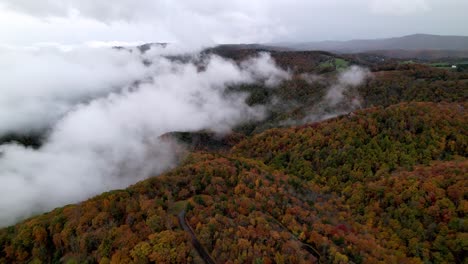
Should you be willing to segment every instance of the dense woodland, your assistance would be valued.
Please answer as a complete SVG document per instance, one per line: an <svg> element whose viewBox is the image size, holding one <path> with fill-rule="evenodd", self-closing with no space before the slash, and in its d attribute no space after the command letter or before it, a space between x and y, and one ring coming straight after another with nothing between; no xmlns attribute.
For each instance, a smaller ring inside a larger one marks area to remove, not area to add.
<svg viewBox="0 0 468 264"><path fill-rule="evenodd" d="M285 103L271 111L266 121L244 125L228 136L220 138L208 132L167 134L162 137L174 137L190 146L190 153L176 169L133 185L126 189L108 192L78 204L66 206L0 230L0 263L209 263L203 251L217 263L467 263L468 237L468 117L467 110L468 82L466 74L417 64L381 63L374 57L343 56L338 59L372 68L373 76L354 90L362 99L363 109L323 121L306 124L285 125L283 120L302 120L307 113L315 110L309 106L319 102L342 64L333 54L318 52L290 53L283 51L271 54L280 66L294 68L294 77L274 90L258 85L232 87L231 91L249 91L248 104L270 104L273 98L280 98ZM221 55L238 60L252 51L221 50ZM324 78L312 84L299 77L304 73L317 74ZM184 230L185 223L191 231Z"/></svg>

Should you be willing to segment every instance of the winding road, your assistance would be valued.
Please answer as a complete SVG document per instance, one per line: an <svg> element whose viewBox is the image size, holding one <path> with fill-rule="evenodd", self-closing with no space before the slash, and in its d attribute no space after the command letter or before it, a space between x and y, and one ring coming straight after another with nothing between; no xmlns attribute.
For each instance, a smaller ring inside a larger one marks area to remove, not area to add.
<svg viewBox="0 0 468 264"><path fill-rule="evenodd" d="M194 247L197 251L206 264L217 264L206 249L205 249L197 238L193 230L187 222L186 219L186 211L184 210L178 214L178 220L180 225L183 229L185 231L191 236L191 242ZM319 253L313 246L306 243L300 240L292 234L292 232L288 229L281 223L275 218L270 215L271 218L280 226L285 230L291 233L292 237L301 244L301 248L309 252L313 256L317 259L318 263L321 263L321 257Z"/></svg>
<svg viewBox="0 0 468 264"><path fill-rule="evenodd" d="M185 216L186 214L185 209L178 214L178 220L180 225L183 229L185 231L191 236L191 242L194 247L197 251L206 264L217 264L214 260L210 255L206 249L205 249L197 238L193 230L187 222Z"/></svg>

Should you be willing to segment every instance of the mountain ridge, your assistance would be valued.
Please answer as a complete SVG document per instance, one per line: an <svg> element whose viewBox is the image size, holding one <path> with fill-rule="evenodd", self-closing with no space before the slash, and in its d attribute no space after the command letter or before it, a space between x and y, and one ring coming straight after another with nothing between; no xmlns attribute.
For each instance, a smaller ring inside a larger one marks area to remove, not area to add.
<svg viewBox="0 0 468 264"><path fill-rule="evenodd" d="M426 34L413 34L400 37L383 38L373 39L357 39L345 41L324 41L295 43L285 43L271 44L278 46L285 47L297 50L321 50L344 53L349 53L366 52L376 50L396 50L400 49L405 50L468 50L468 36L450 36Z"/></svg>

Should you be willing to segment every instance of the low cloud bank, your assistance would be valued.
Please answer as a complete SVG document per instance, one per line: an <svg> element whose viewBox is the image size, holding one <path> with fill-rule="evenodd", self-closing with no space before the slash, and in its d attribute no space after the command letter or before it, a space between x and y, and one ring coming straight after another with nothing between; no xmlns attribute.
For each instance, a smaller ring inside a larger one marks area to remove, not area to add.
<svg viewBox="0 0 468 264"><path fill-rule="evenodd" d="M156 47L143 54L136 50L75 50L68 52L37 50L32 52L8 53L7 62L16 62L18 67L8 67L6 62L1 67L6 77L0 85L2 91L0 99L0 133L49 130L45 142L38 150L15 144L0 145L0 226L10 225L23 218L69 203L74 203L105 191L124 187L175 166L179 147L173 142L162 140L159 136L172 131L193 131L208 129L221 133L227 132L234 126L244 122L263 119L266 111L263 106L251 107L245 104L246 93L225 93L225 88L231 85L258 82L273 86L290 75L278 68L268 54L263 54L239 65L216 56L203 59L203 66L190 62L182 62L165 57L163 48Z"/></svg>
<svg viewBox="0 0 468 264"><path fill-rule="evenodd" d="M323 97L311 105L305 106L306 117L297 119L288 119L281 122L280 125L284 126L299 125L321 121L350 113L362 107L362 99L356 88L361 85L372 76L371 72L367 69L356 65L354 65L337 74L336 78L331 80L319 75L309 74L303 74L299 77L312 86L318 83L327 86L324 93ZM284 102L280 100L274 104L279 107L286 105L286 106L291 108L298 107L299 103Z"/></svg>
<svg viewBox="0 0 468 264"><path fill-rule="evenodd" d="M301 123L315 122L335 117L341 115L349 113L361 107L361 99L358 93L354 88L362 84L367 79L371 77L371 74L369 70L359 66L353 65L338 75L336 82L329 87L322 101L311 108L310 113Z"/></svg>
<svg viewBox="0 0 468 264"><path fill-rule="evenodd" d="M0 70L2 74L0 81L0 136L9 133L28 133L42 131L60 118L77 104L85 102L106 95L111 92L116 92L132 84L133 80L144 79L151 69L144 66L141 62L138 53L120 52L110 49L79 49L68 52L64 52L51 48L45 48L36 50L22 50L0 49Z"/></svg>

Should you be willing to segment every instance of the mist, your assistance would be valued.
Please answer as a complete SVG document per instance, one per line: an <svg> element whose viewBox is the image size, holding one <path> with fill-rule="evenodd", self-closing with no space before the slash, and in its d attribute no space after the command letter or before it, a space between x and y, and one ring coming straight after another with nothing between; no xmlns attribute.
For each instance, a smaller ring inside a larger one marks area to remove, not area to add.
<svg viewBox="0 0 468 264"><path fill-rule="evenodd" d="M360 108L362 104L360 96L358 92L355 88L360 85L366 80L372 76L368 69L355 65L354 65L338 74L336 81L328 88L322 101L315 105L311 106L310 113L299 123L307 123L320 121L336 117L337 116L347 114Z"/></svg>
<svg viewBox="0 0 468 264"><path fill-rule="evenodd" d="M281 122L280 125L284 126L299 125L326 120L332 118L349 113L361 108L362 104L362 100L356 88L372 77L371 73L368 69L353 64L352 66L338 73L336 77L329 82L322 76L311 74L302 74L300 77L310 85L317 83L329 83L324 95L319 102L306 106L306 116L298 120L288 119ZM280 101L276 104L283 104L285 103Z"/></svg>
<svg viewBox="0 0 468 264"><path fill-rule="evenodd" d="M151 176L155 176L177 165L181 146L171 140L161 139L161 135L174 131L195 131L206 129L221 133L227 133L237 124L264 119L266 111L264 106L249 107L245 102L247 93L226 93L226 86L259 82L271 87L288 78L290 74L279 69L269 55L265 53L240 64L214 56L203 58L193 55L196 60L185 62L170 59L164 56L177 51L154 47L144 54L136 50L94 49L80 49L67 52L45 49L30 51L3 51L8 59L1 67L6 78L1 80L0 133L17 132L46 131L46 138L41 148L35 149L12 143L0 145L0 226L7 226L27 217L67 204L78 202L108 190L123 188ZM14 67L8 67L8 63L17 63Z"/></svg>
<svg viewBox="0 0 468 264"><path fill-rule="evenodd" d="M346 92L352 90L350 89L359 85L370 75L370 71L364 68L355 65L340 73L338 77L337 83L333 85L327 92L325 98L325 104L333 107L343 102L344 97L345 99ZM360 97L359 99L356 94L355 96L353 104L360 107Z"/></svg>
<svg viewBox="0 0 468 264"><path fill-rule="evenodd" d="M0 136L10 133L29 134L33 132L40 132L49 127L77 104L92 100L99 97L104 96L111 92L116 92L149 75L151 69L142 65L139 53L120 52L110 49L79 49L68 52L64 52L53 48L43 48L38 50L10 49L0 49L0 70L2 74L0 81Z"/></svg>

